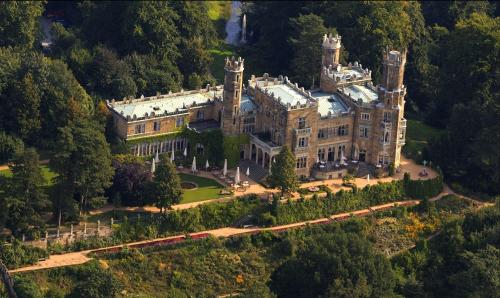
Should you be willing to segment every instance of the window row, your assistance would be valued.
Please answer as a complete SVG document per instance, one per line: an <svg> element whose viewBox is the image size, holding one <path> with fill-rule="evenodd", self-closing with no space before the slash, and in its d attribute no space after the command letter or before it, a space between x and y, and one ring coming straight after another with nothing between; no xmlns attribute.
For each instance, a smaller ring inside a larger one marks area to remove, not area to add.
<svg viewBox="0 0 500 298"><path fill-rule="evenodd" d="M349 125L342 125L333 127L325 128L320 128L318 131L318 139L325 139L332 138L336 136L345 136L349 134Z"/></svg>
<svg viewBox="0 0 500 298"><path fill-rule="evenodd" d="M145 143L136 145L130 148L130 152L132 155L141 156L153 155L158 152L159 154L164 153L171 152L172 148L176 151L182 151L187 145L187 140L182 138L177 138L179 139L174 139L168 140L152 143Z"/></svg>
<svg viewBox="0 0 500 298"><path fill-rule="evenodd" d="M136 124L134 130L134 134L141 134L146 133L146 123L139 123L141 124ZM183 126L185 122L184 121L184 117L177 117L175 121L176 121L176 125L174 125L178 128ZM154 121L153 124L153 131L155 131L156 132L161 130L161 122L159 121ZM204 113L202 112L201 112L202 114Z"/></svg>
<svg viewBox="0 0 500 298"><path fill-rule="evenodd" d="M342 156L347 157L346 154L345 150L346 146L345 145L341 145L336 148L336 146L330 146L327 148L319 148L318 151L318 160L323 161L336 161L340 160Z"/></svg>
<svg viewBox="0 0 500 298"><path fill-rule="evenodd" d="M307 166L307 157L299 157L298 159L297 157L296 163L296 167L297 169L306 168Z"/></svg>

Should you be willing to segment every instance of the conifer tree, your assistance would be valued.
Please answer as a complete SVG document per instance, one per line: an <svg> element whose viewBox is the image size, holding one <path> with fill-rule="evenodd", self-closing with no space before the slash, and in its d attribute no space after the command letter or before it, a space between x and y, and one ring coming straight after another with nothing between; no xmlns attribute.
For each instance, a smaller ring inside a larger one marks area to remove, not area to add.
<svg viewBox="0 0 500 298"><path fill-rule="evenodd" d="M152 186L152 190L153 196L156 202L156 206L160 208L160 212L166 211L170 206L174 204L179 202L182 194L181 181L179 176L176 170L174 165L166 158L162 158L160 162L157 166L154 175Z"/></svg>
<svg viewBox="0 0 500 298"><path fill-rule="evenodd" d="M283 146L281 152L276 156L275 163L272 163L271 168L271 173L270 180L273 187L279 188L283 196L286 192L287 193L295 191L298 187L299 183L295 171L295 159L289 148L287 146Z"/></svg>

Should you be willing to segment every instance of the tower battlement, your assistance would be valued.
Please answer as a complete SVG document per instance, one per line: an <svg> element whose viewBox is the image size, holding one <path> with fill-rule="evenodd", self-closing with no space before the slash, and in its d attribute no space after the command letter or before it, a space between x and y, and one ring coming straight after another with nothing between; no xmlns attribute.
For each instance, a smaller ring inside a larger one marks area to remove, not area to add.
<svg viewBox="0 0 500 298"><path fill-rule="evenodd" d="M389 64L397 65L404 64L406 60L406 49L402 52L401 52L394 50L390 50L392 51L385 50L383 54L383 62Z"/></svg>
<svg viewBox="0 0 500 298"><path fill-rule="evenodd" d="M339 49L341 46L341 36L338 35L334 36L331 34L325 34L323 37L323 41L322 45L324 49Z"/></svg>
<svg viewBox="0 0 500 298"><path fill-rule="evenodd" d="M244 58L243 60L240 56L237 60L234 56L230 58L228 57L226 57L225 62L225 70L227 71L231 71L238 72L243 71L244 67Z"/></svg>

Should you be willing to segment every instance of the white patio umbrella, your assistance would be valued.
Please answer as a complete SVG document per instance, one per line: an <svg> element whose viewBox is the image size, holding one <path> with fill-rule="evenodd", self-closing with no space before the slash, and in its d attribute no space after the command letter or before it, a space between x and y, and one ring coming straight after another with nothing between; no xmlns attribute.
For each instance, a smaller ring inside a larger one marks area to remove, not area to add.
<svg viewBox="0 0 500 298"><path fill-rule="evenodd" d="M157 150L155 157L155 159L154 159L157 164L160 160L159 159L159 154Z"/></svg>
<svg viewBox="0 0 500 298"><path fill-rule="evenodd" d="M368 174L367 176L367 180L369 183L370 179L370 174Z"/></svg>
<svg viewBox="0 0 500 298"><path fill-rule="evenodd" d="M151 169L151 173L154 174L155 170L155 162L156 164L154 157L152 160Z"/></svg>
<svg viewBox="0 0 500 298"><path fill-rule="evenodd" d="M250 171L249 167L247 167L246 174L246 176L249 176L250 175Z"/></svg>
<svg viewBox="0 0 500 298"><path fill-rule="evenodd" d="M187 147L185 147L183 154L186 158L187 156Z"/></svg>
<svg viewBox="0 0 500 298"><path fill-rule="evenodd" d="M340 163L342 165L346 165L345 160L347 158L345 158L343 150L341 150L341 154Z"/></svg>
<svg viewBox="0 0 500 298"><path fill-rule="evenodd" d="M171 162L174 162L175 158L174 148L172 146L171 160Z"/></svg>
<svg viewBox="0 0 500 298"><path fill-rule="evenodd" d="M235 184L239 184L240 182L240 170L238 166L236 170L235 180Z"/></svg>
<svg viewBox="0 0 500 298"><path fill-rule="evenodd" d="M227 159L224 160L223 175L226 176L227 174Z"/></svg>
<svg viewBox="0 0 500 298"><path fill-rule="evenodd" d="M207 158L205 166L206 170L208 170L209 166L209 162Z"/></svg>
<svg viewBox="0 0 500 298"><path fill-rule="evenodd" d="M317 156L316 163L319 163L320 161L319 156Z"/></svg>
<svg viewBox="0 0 500 298"><path fill-rule="evenodd" d="M193 173L197 171L196 166L196 157L193 157L192 168Z"/></svg>

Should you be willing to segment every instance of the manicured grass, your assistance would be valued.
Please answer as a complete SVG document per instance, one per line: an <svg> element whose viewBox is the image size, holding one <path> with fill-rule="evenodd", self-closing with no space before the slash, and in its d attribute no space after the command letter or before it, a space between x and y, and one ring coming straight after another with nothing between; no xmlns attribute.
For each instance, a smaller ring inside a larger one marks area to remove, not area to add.
<svg viewBox="0 0 500 298"><path fill-rule="evenodd" d="M210 72L215 79L216 79L218 83L224 83L224 61L226 57L236 56L235 49L230 45L225 44L221 42L218 47L209 50L209 52L212 56L213 60L210 66Z"/></svg>
<svg viewBox="0 0 500 298"><path fill-rule="evenodd" d="M44 176L47 181L47 186L49 186L53 184L53 178L58 175L47 166L49 165L42 165L40 167L42 171L42 175ZM0 171L0 175L6 176L7 177L11 177L12 175L10 169L5 169L7 170L2 170Z"/></svg>
<svg viewBox="0 0 500 298"><path fill-rule="evenodd" d="M181 180L186 181L193 182L197 184L197 188L190 190L184 190L180 204L181 203L188 203L207 200L214 199L222 197L219 193L223 188L218 182L212 179L205 178L187 174L180 173Z"/></svg>
<svg viewBox="0 0 500 298"><path fill-rule="evenodd" d="M406 138L406 143L403 148L403 152L405 156L414 160L418 163L422 162L424 158L424 153L431 140L436 139L443 133L443 130L437 129L426 124L421 121L417 120L408 119L407 123Z"/></svg>
<svg viewBox="0 0 500 298"><path fill-rule="evenodd" d="M411 140L418 141L428 142L433 139L438 138L442 134L443 130L437 129L426 124L421 121L409 119L407 121L407 126L406 137Z"/></svg>

